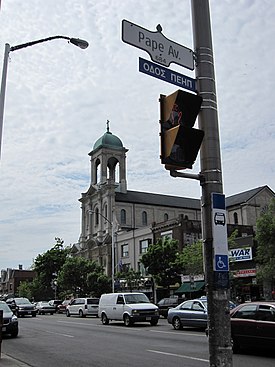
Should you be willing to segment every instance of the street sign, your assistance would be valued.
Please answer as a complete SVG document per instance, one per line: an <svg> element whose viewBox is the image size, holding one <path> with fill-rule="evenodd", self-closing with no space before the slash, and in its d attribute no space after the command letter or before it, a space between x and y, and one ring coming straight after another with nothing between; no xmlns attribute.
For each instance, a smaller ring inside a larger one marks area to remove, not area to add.
<svg viewBox="0 0 275 367"><path fill-rule="evenodd" d="M228 254L227 233L226 217L225 196L224 194L212 193L212 226L213 242L214 270L221 272L229 271L229 258Z"/></svg>
<svg viewBox="0 0 275 367"><path fill-rule="evenodd" d="M172 41L167 38L158 30L153 32L145 29L133 23L123 19L122 24L122 39L124 42L141 49L145 51L150 55L151 59L161 65L168 66L172 63L175 63L192 70L194 70L194 64L193 51L177 43Z"/></svg>
<svg viewBox="0 0 275 367"><path fill-rule="evenodd" d="M189 90L193 92L196 92L196 80L194 79L156 64L142 58L139 58L139 71L146 74L159 79L178 86L185 89Z"/></svg>

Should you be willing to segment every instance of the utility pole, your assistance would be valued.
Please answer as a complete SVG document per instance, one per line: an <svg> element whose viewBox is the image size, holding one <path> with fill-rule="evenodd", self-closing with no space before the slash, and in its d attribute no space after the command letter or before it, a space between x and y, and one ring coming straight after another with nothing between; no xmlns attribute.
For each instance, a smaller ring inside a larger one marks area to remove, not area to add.
<svg viewBox="0 0 275 367"><path fill-rule="evenodd" d="M209 349L209 355L210 367L228 367L232 366L232 357L230 319L229 302L230 295L229 286L229 276L228 261L225 249L225 244L227 250L227 244L222 243L220 247L218 241L215 231L222 229L221 222L213 220L213 193L217 194L218 199L224 199L223 191L220 150L218 118L215 81L214 62L211 31L209 1L207 0L191 0L194 47L196 58L196 76L199 95L204 99L201 108L198 119L199 127L205 134L200 152L201 170L200 175L200 179L202 190L202 221L204 252L204 260L208 305ZM226 231L226 220L223 224L224 231ZM217 255L219 251L223 252L221 256ZM220 266L219 261L223 264L224 268Z"/></svg>

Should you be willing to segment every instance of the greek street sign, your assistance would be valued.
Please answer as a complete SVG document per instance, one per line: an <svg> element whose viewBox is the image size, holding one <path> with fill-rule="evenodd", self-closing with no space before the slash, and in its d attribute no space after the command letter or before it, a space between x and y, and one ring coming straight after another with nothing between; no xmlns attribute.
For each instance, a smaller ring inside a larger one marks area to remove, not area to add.
<svg viewBox="0 0 275 367"><path fill-rule="evenodd" d="M154 61L161 65L168 66L172 63L175 63L191 70L194 70L194 64L193 51L177 43L170 40L164 36L161 32L161 27L159 24L157 27L157 31L150 31L143 28L135 24L124 19L122 22L122 41L145 51L150 55L152 61Z"/></svg>
<svg viewBox="0 0 275 367"><path fill-rule="evenodd" d="M142 58L139 58L139 71L146 74L159 79L178 86L185 89L189 90L193 92L196 92L196 80L179 73L171 70L164 67L151 62Z"/></svg>

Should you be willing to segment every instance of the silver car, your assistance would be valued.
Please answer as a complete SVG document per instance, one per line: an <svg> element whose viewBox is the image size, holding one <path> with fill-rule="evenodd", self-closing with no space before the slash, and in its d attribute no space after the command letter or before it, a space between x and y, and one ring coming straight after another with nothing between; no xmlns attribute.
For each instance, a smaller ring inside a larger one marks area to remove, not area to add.
<svg viewBox="0 0 275 367"><path fill-rule="evenodd" d="M94 316L98 317L98 310L99 298L77 298L73 300L72 300L66 309L66 314L68 318L72 315L78 315L79 317Z"/></svg>
<svg viewBox="0 0 275 367"><path fill-rule="evenodd" d="M195 299L186 301L174 308L169 309L167 319L168 323L172 324L175 330L183 329L183 326L201 328L207 328L207 300L204 296L203 298Z"/></svg>

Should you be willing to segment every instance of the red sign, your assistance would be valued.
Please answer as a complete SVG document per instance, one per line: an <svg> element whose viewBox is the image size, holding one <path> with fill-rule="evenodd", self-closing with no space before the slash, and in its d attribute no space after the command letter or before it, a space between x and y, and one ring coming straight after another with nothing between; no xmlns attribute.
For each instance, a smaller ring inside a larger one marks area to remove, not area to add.
<svg viewBox="0 0 275 367"><path fill-rule="evenodd" d="M234 277L245 277L256 276L256 269L242 269L244 270L240 270L235 273L234 272Z"/></svg>

